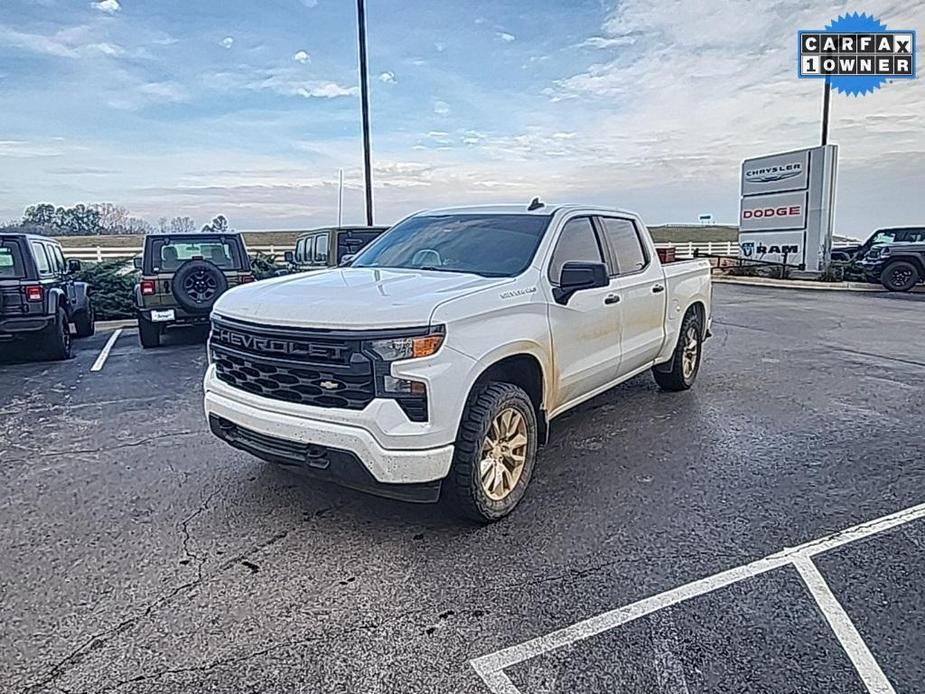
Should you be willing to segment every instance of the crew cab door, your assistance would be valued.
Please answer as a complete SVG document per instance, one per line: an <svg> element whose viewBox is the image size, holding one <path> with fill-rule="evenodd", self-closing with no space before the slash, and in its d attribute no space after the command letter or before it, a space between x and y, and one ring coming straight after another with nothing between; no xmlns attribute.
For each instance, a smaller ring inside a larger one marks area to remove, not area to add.
<svg viewBox="0 0 925 694"><path fill-rule="evenodd" d="M611 288L620 296L621 316L620 332L622 353L620 368L621 375L634 371L652 363L661 350L664 342L667 299L667 286L661 265L643 236L643 232L632 218L601 216L597 220L610 257L612 271Z"/></svg>
<svg viewBox="0 0 925 694"><path fill-rule="evenodd" d="M552 300L549 305L549 319L558 384L558 391L554 402L550 402L550 409L555 410L613 381L617 376L620 363L620 304L614 301L612 287L600 287L575 292L564 306ZM568 262L606 263L605 250L591 217L581 216L566 221L556 243L547 271L548 280L554 287L558 286L562 266Z"/></svg>

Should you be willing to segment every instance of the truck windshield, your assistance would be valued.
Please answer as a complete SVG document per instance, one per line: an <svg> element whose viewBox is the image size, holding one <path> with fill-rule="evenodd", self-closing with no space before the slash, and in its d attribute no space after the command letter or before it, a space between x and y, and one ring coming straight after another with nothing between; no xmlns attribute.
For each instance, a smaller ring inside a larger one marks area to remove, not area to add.
<svg viewBox="0 0 925 694"><path fill-rule="evenodd" d="M6 240L0 240L0 279L17 279L25 277L25 271L20 251L19 245L16 241Z"/></svg>
<svg viewBox="0 0 925 694"><path fill-rule="evenodd" d="M520 274L528 267L549 224L550 216L529 214L452 214L436 216L424 215L411 217L392 228L360 253L352 263L352 267L417 269L466 273L495 277L510 277Z"/></svg>

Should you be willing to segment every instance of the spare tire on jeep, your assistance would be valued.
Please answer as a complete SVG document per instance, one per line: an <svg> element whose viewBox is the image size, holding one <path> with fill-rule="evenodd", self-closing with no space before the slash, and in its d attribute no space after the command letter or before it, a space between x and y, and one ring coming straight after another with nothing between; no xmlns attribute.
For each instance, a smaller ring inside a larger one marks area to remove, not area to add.
<svg viewBox="0 0 925 694"><path fill-rule="evenodd" d="M178 304L190 313L208 313L220 295L224 293L228 287L227 281L221 270L214 264L205 260L195 259L186 262L177 269L172 282L172 292Z"/></svg>

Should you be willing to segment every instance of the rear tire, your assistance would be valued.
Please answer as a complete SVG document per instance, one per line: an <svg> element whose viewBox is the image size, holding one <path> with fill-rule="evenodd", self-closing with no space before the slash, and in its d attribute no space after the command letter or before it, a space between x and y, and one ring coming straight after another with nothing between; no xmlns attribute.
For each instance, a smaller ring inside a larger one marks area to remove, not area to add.
<svg viewBox="0 0 925 694"><path fill-rule="evenodd" d="M145 349L156 348L160 346L161 336L162 331L161 326L139 316L138 321L139 338L141 346Z"/></svg>
<svg viewBox="0 0 925 694"><path fill-rule="evenodd" d="M451 470L444 484L445 499L455 513L480 523L489 523L499 520L511 512L521 500L529 483L535 464L538 438L536 415L533 404L525 392L517 386L506 383L490 383L477 388L470 396L462 416Z"/></svg>
<svg viewBox="0 0 925 694"><path fill-rule="evenodd" d="M652 371L655 381L661 389L669 391L681 391L689 389L695 381L701 364L704 329L700 318L696 311L690 310L682 322L678 340L670 364L670 369L666 370L655 367Z"/></svg>
<svg viewBox="0 0 925 694"><path fill-rule="evenodd" d="M83 338L89 337L95 334L95 311L91 303L88 302L87 309L76 316L74 321L76 333L78 337Z"/></svg>
<svg viewBox="0 0 925 694"><path fill-rule="evenodd" d="M880 282L886 289L892 292L905 292L909 291L917 284L921 281L921 276L917 267L913 263L901 260L897 260L890 263L884 267L880 275Z"/></svg>
<svg viewBox="0 0 925 694"><path fill-rule="evenodd" d="M41 357L45 360L52 361L60 361L70 359L72 355L70 329L69 323L65 311L59 307L57 311L54 323L46 329L42 337L42 344L40 348Z"/></svg>

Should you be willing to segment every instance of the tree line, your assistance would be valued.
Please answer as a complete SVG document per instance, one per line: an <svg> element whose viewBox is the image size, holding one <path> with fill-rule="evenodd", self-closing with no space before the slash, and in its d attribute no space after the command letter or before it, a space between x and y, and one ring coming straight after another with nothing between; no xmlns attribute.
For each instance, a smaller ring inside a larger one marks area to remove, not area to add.
<svg viewBox="0 0 925 694"><path fill-rule="evenodd" d="M126 208L112 203L78 204L71 207L56 206L46 203L26 207L21 220L14 220L0 227L0 230L19 230L51 236L141 235L157 231L164 233L194 233L198 227L194 219L188 216L160 217L156 226L141 218L131 215ZM229 230L228 222L224 215L220 215L199 229L204 232L220 232Z"/></svg>

